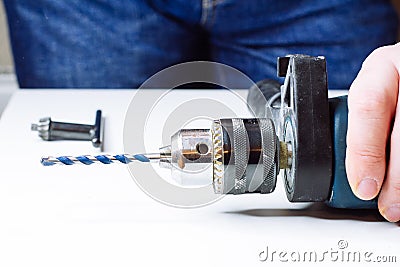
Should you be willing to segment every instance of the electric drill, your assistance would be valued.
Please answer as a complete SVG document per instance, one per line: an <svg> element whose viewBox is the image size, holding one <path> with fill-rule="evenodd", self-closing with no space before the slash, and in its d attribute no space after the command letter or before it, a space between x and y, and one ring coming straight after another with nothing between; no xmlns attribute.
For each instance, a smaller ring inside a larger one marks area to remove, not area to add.
<svg viewBox="0 0 400 267"><path fill-rule="evenodd" d="M161 148L158 153L129 155L131 154L67 157L50 157L42 158L42 164L48 166L57 164L68 165L79 163L88 165L97 162L108 164L113 162L128 163L135 161L148 162L159 161L161 166L183 171L189 170L187 179L197 171L212 165L212 170L207 178L212 184L216 194L238 194L256 193L265 194L274 192L278 175L282 171L287 198L292 202L325 202L330 206L340 208L377 208L376 199L368 201L360 200L353 194L346 177L345 164L347 121L348 110L347 105L347 96L328 99L326 61L324 57L315 57L304 55L291 55L278 58L277 73L279 77L285 77L283 86L272 80L265 80L250 88L247 100L257 118L234 118L214 120L210 129L181 129L171 137L171 144Z"/></svg>

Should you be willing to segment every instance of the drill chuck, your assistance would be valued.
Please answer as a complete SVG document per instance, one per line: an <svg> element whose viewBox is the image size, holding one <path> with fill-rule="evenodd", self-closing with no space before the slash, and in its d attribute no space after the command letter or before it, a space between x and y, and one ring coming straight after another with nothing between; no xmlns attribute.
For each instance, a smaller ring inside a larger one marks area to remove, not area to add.
<svg viewBox="0 0 400 267"><path fill-rule="evenodd" d="M273 120L265 118L255 118L247 119L234 118L215 120L210 129L182 129L172 136L170 146L161 148L160 154L171 154L169 158L165 157L161 163L163 167L171 167L173 177L184 185L196 185L209 184L212 176L212 182L215 193L222 194L269 193L275 189L276 181L280 164L287 168L289 153L280 149L288 150L286 145L281 145L276 134Z"/></svg>

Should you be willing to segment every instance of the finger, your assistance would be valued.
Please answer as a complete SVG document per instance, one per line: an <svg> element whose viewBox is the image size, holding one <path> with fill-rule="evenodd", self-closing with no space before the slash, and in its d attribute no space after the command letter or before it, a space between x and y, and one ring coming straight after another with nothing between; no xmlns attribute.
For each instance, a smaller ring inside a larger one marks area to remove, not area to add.
<svg viewBox="0 0 400 267"><path fill-rule="evenodd" d="M396 68L391 60L394 56L395 46L381 48L374 51L365 61L357 77L350 88L348 102L349 109L348 120L347 146L346 157L346 169L349 182L352 189L355 195L362 199L367 200L374 198L379 192L385 176L386 166L386 146L389 134L391 122L395 112L398 90L398 77Z"/></svg>
<svg viewBox="0 0 400 267"><path fill-rule="evenodd" d="M393 130L391 134L390 145L390 159L386 176L381 192L379 196L378 206L381 213L387 220L392 222L396 222L400 220L400 148L400 108L398 105L396 113L396 118L393 126Z"/></svg>
<svg viewBox="0 0 400 267"><path fill-rule="evenodd" d="M390 139L390 158L387 171L385 180L380 194L378 203L379 209L381 213L387 220L392 222L396 222L400 220L400 150L398 149L400 146L400 106L397 105L396 112L396 118L394 122L393 128ZM394 60L394 64L397 70L397 75L399 76L400 60ZM397 76L397 85L399 89L399 77ZM397 98L397 104L399 103L399 95Z"/></svg>

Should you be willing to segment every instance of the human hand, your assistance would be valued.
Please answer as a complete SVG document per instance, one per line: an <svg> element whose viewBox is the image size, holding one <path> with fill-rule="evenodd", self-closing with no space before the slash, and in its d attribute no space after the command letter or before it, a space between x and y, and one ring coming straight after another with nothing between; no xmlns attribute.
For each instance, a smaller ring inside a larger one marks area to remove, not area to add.
<svg viewBox="0 0 400 267"><path fill-rule="evenodd" d="M399 92L400 52L400 43L392 46L381 47L372 52L364 62L360 71L350 88L348 99L348 105L349 109L348 120L346 168L348 179L354 194L361 199L367 200L372 199L380 193L378 201L379 212L389 221L395 222L400 220L400 103L397 107Z"/></svg>

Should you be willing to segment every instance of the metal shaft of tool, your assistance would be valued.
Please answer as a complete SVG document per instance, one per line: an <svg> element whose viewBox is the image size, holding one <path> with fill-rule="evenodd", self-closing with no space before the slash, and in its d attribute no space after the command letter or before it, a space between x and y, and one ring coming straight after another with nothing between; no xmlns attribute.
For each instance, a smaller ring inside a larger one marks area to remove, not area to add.
<svg viewBox="0 0 400 267"><path fill-rule="evenodd" d="M111 156L113 155L99 155L95 156L89 155L78 156L74 157L70 156L64 156L54 157L50 156L48 157L44 157L41 159L41 163L43 166L64 165L72 165L77 164L90 165L95 163L108 164L114 163L119 163L128 164L134 161L145 162L156 162L162 159L167 159L170 157L167 155L163 155L159 153L150 153L148 154L134 154L136 155L128 154L122 154Z"/></svg>
<svg viewBox="0 0 400 267"><path fill-rule="evenodd" d="M104 125L104 119L102 116L102 111L97 109L96 114L95 125L71 123L54 121L50 117L42 118L40 119L38 124L35 123L31 125L31 131L37 131L39 135L42 139L47 141L64 140L74 140L91 141L94 147L98 148L98 147L102 148Z"/></svg>

